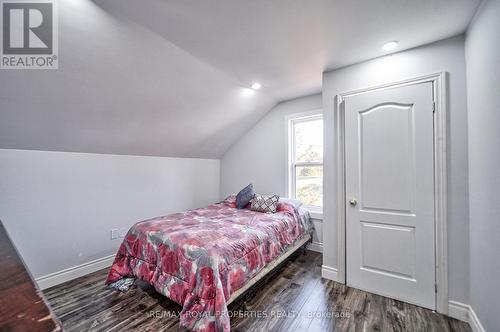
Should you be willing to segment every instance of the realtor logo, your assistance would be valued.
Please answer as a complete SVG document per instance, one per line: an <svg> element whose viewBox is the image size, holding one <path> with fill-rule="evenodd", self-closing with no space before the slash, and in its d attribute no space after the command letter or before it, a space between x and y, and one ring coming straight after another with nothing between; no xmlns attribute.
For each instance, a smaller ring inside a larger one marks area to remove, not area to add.
<svg viewBox="0 0 500 332"><path fill-rule="evenodd" d="M2 28L1 35L2 39L1 46L1 69L58 69L57 38L57 20L55 2L51 0L38 1L10 0L0 0L1 8Z"/></svg>

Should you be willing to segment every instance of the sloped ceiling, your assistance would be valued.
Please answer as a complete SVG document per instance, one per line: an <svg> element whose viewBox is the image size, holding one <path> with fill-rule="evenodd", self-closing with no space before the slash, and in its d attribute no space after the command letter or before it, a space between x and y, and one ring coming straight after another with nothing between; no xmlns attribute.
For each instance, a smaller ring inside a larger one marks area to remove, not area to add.
<svg viewBox="0 0 500 332"><path fill-rule="evenodd" d="M392 0L306 0L210 0L143 0L66 0L59 2L59 70L0 71L0 148L12 148L183 157L219 158L235 140L278 102L284 100L321 91L321 72L384 55L379 46L386 41L400 40L399 51L459 34L464 31L480 0L436 0L414 1ZM254 80L264 84L261 91L249 95L247 88Z"/></svg>

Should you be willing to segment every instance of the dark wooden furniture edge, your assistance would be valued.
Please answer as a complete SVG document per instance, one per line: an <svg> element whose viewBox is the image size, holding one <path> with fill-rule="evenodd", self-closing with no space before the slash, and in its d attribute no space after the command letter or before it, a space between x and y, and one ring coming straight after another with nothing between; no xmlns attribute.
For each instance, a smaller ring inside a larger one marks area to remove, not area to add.
<svg viewBox="0 0 500 332"><path fill-rule="evenodd" d="M0 327L0 331L20 331L24 332L37 331L62 331L62 326L50 307L48 302L36 283L27 267L8 234L3 224L0 219Z"/></svg>

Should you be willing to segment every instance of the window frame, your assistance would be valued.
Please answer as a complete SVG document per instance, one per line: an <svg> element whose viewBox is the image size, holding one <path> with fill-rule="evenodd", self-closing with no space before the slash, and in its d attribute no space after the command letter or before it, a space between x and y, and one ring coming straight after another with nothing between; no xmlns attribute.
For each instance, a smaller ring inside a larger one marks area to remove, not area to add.
<svg viewBox="0 0 500 332"><path fill-rule="evenodd" d="M322 110L313 110L313 111L298 113L290 115L286 117L286 141L287 143L286 174L287 192L289 197L296 198L296 168L303 166L323 166L323 183L324 181L324 161L318 162L295 162L295 132L294 128L295 124L308 121L321 119L323 121L323 114ZM318 219L322 219L324 200L323 205L319 206L304 205L305 208L309 210L313 217ZM324 144L323 146L323 160L324 158Z"/></svg>

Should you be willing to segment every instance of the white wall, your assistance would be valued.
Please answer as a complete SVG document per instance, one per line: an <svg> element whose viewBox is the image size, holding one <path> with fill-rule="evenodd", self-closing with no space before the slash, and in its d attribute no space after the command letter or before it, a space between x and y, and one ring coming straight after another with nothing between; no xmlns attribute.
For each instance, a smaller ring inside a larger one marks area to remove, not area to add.
<svg viewBox="0 0 500 332"><path fill-rule="evenodd" d="M76 0L57 0L59 25L57 35L59 46L59 68L55 70L2 70L0 76L0 148L99 153L107 154L210 158L219 158L226 149L253 124L276 104L276 100L263 91L246 96L244 92L251 79L234 74L231 70L218 67L182 48L160 33L161 29L151 29L151 23L157 23L173 15L183 23L185 17L177 12L186 2L142 1ZM179 38L189 38L189 33L174 23L173 34ZM203 27L190 13L186 13L193 24L189 31L196 31ZM121 9L133 16L143 17L144 21L125 18ZM214 35L212 40L220 41L220 36ZM202 5L197 0L192 7Z"/></svg>
<svg viewBox="0 0 500 332"><path fill-rule="evenodd" d="M121 240L110 240L111 228L129 227L136 222L148 218L208 205L219 198L220 169L218 160L94 154L0 149L0 218L34 276L39 277L116 253Z"/></svg>
<svg viewBox="0 0 500 332"><path fill-rule="evenodd" d="M322 102L321 93L304 97L280 103L268 113L249 131L244 135L226 152L221 160L221 195L224 197L232 193L236 193L249 183L253 183L256 192L266 194L277 194L281 196L287 196L286 171L286 137L285 116L292 114L322 109ZM322 243L322 227L321 220L314 219L316 231L314 242Z"/></svg>
<svg viewBox="0 0 500 332"><path fill-rule="evenodd" d="M467 32L465 48L466 54L468 105L469 157L470 234L470 303L486 331L500 331L500 325L500 290L499 286L500 274L500 138L500 0L492 0L483 2Z"/></svg>
<svg viewBox="0 0 500 332"><path fill-rule="evenodd" d="M448 191L448 209L449 293L450 299L468 303L469 247L468 235L467 156L467 126L464 39L460 36L407 51L365 62L355 65L324 73L323 78L323 100L325 127L325 157L324 161L325 175L324 201L329 203L324 208L323 240L324 246L324 265L337 268L337 224L335 219L336 183L334 164L334 98L337 94L366 87L383 84L442 71L449 71L449 142L447 159L449 168Z"/></svg>

